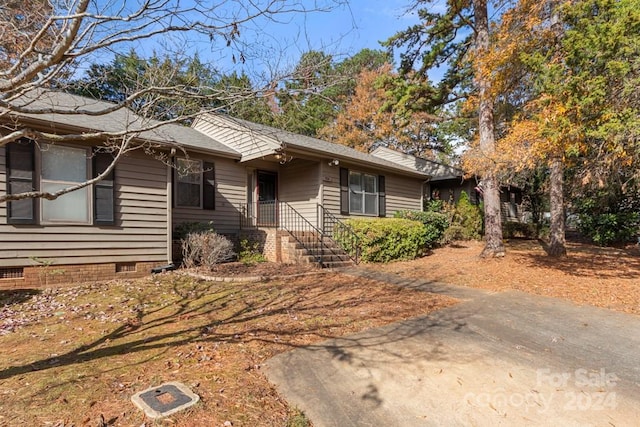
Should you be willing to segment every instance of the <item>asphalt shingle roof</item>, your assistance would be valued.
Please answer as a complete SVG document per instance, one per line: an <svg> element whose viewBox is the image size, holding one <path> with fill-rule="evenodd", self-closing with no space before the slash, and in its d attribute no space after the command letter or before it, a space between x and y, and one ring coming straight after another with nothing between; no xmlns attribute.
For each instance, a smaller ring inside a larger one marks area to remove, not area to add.
<svg viewBox="0 0 640 427"><path fill-rule="evenodd" d="M114 107L116 104L57 91L43 90L37 90L28 93L11 104L31 110L50 110L49 112L17 113L18 116L32 119L44 123L50 123L72 127L80 130L84 133L89 132L120 132L127 130L134 132L142 130L138 138L160 144L174 145L178 144L187 148L192 148L239 158L240 154L229 147L210 137L203 134L192 128L175 123L162 123L154 120L144 119L128 109L123 107L104 114L95 114Z"/></svg>
<svg viewBox="0 0 640 427"><path fill-rule="evenodd" d="M422 176L426 178L428 174L418 170L406 167L397 163L365 153L344 145L328 142L320 139L298 134L264 125L216 113L216 117L245 127L253 132L278 141L287 148L324 154L333 157L355 161L361 164L367 164L371 166L394 170L400 173Z"/></svg>
<svg viewBox="0 0 640 427"><path fill-rule="evenodd" d="M412 168L432 176L431 181L435 181L461 178L465 175L462 169L431 160L396 151L386 147L378 147L371 153L374 155L379 157L392 156L392 158L401 158L397 162L405 165L410 164Z"/></svg>

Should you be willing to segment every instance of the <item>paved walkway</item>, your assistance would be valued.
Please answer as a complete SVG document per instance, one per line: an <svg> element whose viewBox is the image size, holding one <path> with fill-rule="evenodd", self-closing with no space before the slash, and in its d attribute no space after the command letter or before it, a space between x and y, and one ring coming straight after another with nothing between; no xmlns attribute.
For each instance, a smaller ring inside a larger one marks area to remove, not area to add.
<svg viewBox="0 0 640 427"><path fill-rule="evenodd" d="M428 315L282 354L268 361L265 370L269 378L290 403L304 411L316 426L537 426L640 426L640 317L513 291L497 293L407 279L394 275L371 272L359 267L345 270L346 274L357 275L435 293L453 296L463 301L455 306Z"/></svg>

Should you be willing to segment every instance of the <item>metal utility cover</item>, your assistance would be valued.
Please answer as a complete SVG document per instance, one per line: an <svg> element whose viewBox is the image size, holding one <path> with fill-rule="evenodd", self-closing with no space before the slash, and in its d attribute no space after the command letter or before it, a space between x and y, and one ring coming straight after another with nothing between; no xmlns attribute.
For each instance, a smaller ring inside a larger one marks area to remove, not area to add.
<svg viewBox="0 0 640 427"><path fill-rule="evenodd" d="M177 382L168 382L158 386L152 387L135 394L131 399L134 404L144 411L147 416L151 418L159 418L164 417L185 409L193 405L199 401L199 396L190 391L184 384Z"/></svg>

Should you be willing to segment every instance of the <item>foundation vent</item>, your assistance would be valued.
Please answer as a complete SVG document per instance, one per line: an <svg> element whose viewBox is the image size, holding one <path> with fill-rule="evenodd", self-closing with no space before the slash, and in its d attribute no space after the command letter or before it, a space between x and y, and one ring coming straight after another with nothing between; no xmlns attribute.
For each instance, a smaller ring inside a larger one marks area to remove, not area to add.
<svg viewBox="0 0 640 427"><path fill-rule="evenodd" d="M23 268L0 268L0 279L16 279L23 278L24 276L24 272Z"/></svg>

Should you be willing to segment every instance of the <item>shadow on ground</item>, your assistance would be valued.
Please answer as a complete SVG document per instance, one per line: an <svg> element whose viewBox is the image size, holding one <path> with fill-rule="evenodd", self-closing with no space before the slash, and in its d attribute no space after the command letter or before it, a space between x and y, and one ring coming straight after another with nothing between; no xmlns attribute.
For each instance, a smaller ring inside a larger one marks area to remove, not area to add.
<svg viewBox="0 0 640 427"><path fill-rule="evenodd" d="M335 357L344 361L351 360L350 348L375 347L383 343L403 340L423 332L424 328L452 327L459 328L464 327L464 319L444 319L411 327L400 324L381 329L379 335L362 338L347 338L342 340L339 349L329 344L309 344L337 337L358 325L382 324L390 303L397 305L400 312L406 292L368 291L365 286L348 289L354 278L335 274L307 279L308 283L297 287L278 282L258 284L227 284L181 279L175 281L171 288L172 300L164 302L156 295L151 294L138 297L127 303L132 315L114 329L89 342L67 351L27 363L11 366L0 370L0 381L31 372L76 365L122 355L130 356L152 350L164 350L190 344L241 344L256 343L267 346L271 355L292 348L304 347L336 353ZM429 311L452 304L453 300L426 296L423 309ZM15 304L32 294L13 294L5 300ZM437 358L437 346L424 350Z"/></svg>

